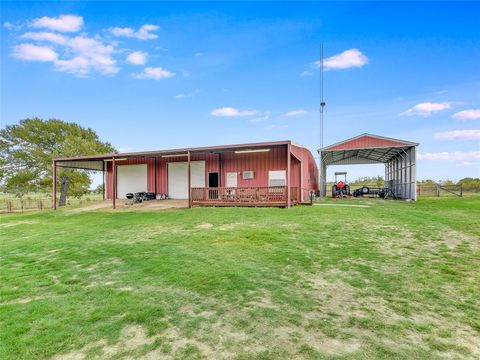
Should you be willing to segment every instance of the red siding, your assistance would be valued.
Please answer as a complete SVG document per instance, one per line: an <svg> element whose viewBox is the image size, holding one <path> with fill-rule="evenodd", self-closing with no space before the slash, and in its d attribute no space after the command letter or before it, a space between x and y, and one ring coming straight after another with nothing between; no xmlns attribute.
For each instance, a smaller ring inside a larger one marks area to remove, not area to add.
<svg viewBox="0 0 480 360"><path fill-rule="evenodd" d="M318 169L317 164L312 154L309 150L301 146L291 145L291 151L294 156L301 161L302 167L301 173L303 174L302 183L299 187L311 190L318 190Z"/></svg>
<svg viewBox="0 0 480 360"><path fill-rule="evenodd" d="M383 139L371 136L366 135L358 138L335 145L331 146L326 149L331 150L344 150L364 148L384 147L395 146L408 146L408 144L403 143L399 141L395 141L386 139Z"/></svg>
<svg viewBox="0 0 480 360"><path fill-rule="evenodd" d="M191 161L206 160L205 184L208 185L208 172L220 172L220 186L226 186L226 172L238 172L238 187L257 186L268 186L268 171L273 170L287 170L287 146L277 146L266 152L236 153L234 151L218 153L192 154ZM292 154L290 182L292 186L301 187L312 190L318 190L317 174L318 170L315 161L309 150L293 145L291 147ZM116 161L117 165L136 164L147 163L148 191L167 194L167 162L187 161L187 156L177 157L157 158L156 163L157 170L155 175L155 158L141 158ZM112 161L107 163L107 198L111 199L113 186ZM243 179L243 171L254 171L254 179ZM155 187L155 177L156 179L156 190ZM303 182L301 175L303 173Z"/></svg>
<svg viewBox="0 0 480 360"><path fill-rule="evenodd" d="M220 154L222 162L221 166L222 170L221 177L221 185L226 186L226 172L237 172L238 187L259 186L268 186L268 172L271 170L286 170L287 164L287 152L286 147L276 147L267 152L249 153L236 154L235 152L228 152ZM254 179L243 179L242 172L244 171L254 171Z"/></svg>

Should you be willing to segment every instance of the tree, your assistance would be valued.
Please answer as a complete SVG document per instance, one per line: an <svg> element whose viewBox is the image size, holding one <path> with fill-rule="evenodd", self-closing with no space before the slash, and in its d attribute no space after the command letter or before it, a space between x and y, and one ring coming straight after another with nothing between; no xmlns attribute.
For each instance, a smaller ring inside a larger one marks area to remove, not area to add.
<svg viewBox="0 0 480 360"><path fill-rule="evenodd" d="M27 118L14 125L9 125L0 130L0 184L4 191L21 196L28 192L50 192L52 180L52 162L54 158L97 154L114 152L115 150L110 143L101 141L96 133L91 128L84 128L75 123L70 123L55 119L44 120L39 118ZM60 169L57 179L60 183L61 176L67 177L69 182L69 194L77 197L82 195L88 191L91 180L87 171L81 171L70 169Z"/></svg>
<svg viewBox="0 0 480 360"><path fill-rule="evenodd" d="M459 180L458 184L462 184L465 188L472 189L480 189L480 178L475 178L467 177L460 180Z"/></svg>
<svg viewBox="0 0 480 360"><path fill-rule="evenodd" d="M377 176L375 177L362 177L355 180L351 182L350 183L351 186L364 185L368 185L372 186L373 185L377 187L383 187L384 185L384 180L383 176Z"/></svg>

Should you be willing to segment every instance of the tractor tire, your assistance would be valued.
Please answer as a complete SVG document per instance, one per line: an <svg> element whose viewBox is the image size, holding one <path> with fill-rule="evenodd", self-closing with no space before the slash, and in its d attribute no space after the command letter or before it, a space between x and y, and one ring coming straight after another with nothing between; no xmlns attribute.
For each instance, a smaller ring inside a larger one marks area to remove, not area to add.
<svg viewBox="0 0 480 360"><path fill-rule="evenodd" d="M351 194L350 190L350 186L349 185L345 185L344 190L345 195L350 196Z"/></svg>
<svg viewBox="0 0 480 360"><path fill-rule="evenodd" d="M365 186L361 188L362 195L363 194L369 194L369 190L370 191L368 187Z"/></svg>

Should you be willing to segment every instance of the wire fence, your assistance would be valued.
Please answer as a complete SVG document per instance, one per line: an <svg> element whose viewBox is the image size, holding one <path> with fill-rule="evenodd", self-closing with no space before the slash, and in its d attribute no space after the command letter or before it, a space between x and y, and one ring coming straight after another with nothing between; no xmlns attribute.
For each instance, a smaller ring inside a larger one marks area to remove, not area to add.
<svg viewBox="0 0 480 360"><path fill-rule="evenodd" d="M0 213L21 213L31 211L40 211L50 209L52 208L52 199L47 197L41 198L14 198L5 197L0 199ZM76 206L88 203L99 200L95 197L83 197L81 198L67 198L66 206Z"/></svg>

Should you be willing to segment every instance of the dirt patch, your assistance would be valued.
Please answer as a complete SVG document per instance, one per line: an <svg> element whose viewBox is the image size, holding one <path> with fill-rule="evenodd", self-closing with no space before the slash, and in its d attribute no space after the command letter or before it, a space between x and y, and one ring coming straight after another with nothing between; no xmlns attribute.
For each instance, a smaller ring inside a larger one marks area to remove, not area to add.
<svg viewBox="0 0 480 360"><path fill-rule="evenodd" d="M446 229L441 232L441 236L440 240L445 243L448 249L453 250L463 243L467 243L468 245L478 249L480 246L480 239L473 237L461 232L450 229Z"/></svg>
<svg viewBox="0 0 480 360"><path fill-rule="evenodd" d="M21 304L25 304L29 303L33 301L45 299L47 297L41 296L38 296L34 297L27 297L13 300L1 303L0 304L1 305L6 305Z"/></svg>
<svg viewBox="0 0 480 360"><path fill-rule="evenodd" d="M0 223L0 228L7 228L21 225L25 225L36 224L40 222L37 220L25 220L23 221L15 221L3 223Z"/></svg>
<svg viewBox="0 0 480 360"><path fill-rule="evenodd" d="M86 211L93 211L102 209L106 209L112 206L111 203L107 202L98 202L100 203L91 204L84 206L77 207L65 210L67 214L75 214L80 213Z"/></svg>
<svg viewBox="0 0 480 360"><path fill-rule="evenodd" d="M197 226L196 227L196 228L201 229L209 229L213 227L213 224L209 223L205 223L201 224Z"/></svg>
<svg viewBox="0 0 480 360"><path fill-rule="evenodd" d="M232 230L242 224L236 223L230 223L228 224L222 224L218 229L222 231L225 231Z"/></svg>
<svg viewBox="0 0 480 360"><path fill-rule="evenodd" d="M259 307L264 308L276 309L279 307L273 303L271 298L270 294L267 294L263 296L260 299L256 300L249 301L247 304L251 306Z"/></svg>
<svg viewBox="0 0 480 360"><path fill-rule="evenodd" d="M349 341L332 338L329 338L324 336L320 337L313 335L315 334L306 333L303 338L306 343L318 351L324 354L332 356L337 356L344 355L356 352L360 347L360 343L357 339L347 340Z"/></svg>
<svg viewBox="0 0 480 360"><path fill-rule="evenodd" d="M109 358L120 354L127 351L138 349L146 345L149 345L153 343L156 337L148 337L146 331L142 326L135 325L131 325L122 329L118 340L114 345L109 345L105 339L103 339L88 345L80 350L76 350L66 354L60 354L53 357L52 360L81 360L85 358L89 350L96 348L100 348L101 354L100 359Z"/></svg>

